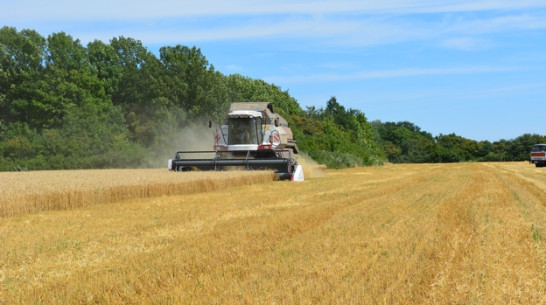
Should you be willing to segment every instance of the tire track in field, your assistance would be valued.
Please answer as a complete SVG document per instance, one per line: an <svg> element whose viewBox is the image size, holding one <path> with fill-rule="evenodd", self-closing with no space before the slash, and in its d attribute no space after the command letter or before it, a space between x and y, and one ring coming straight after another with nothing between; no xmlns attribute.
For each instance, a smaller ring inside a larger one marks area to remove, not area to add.
<svg viewBox="0 0 546 305"><path fill-rule="evenodd" d="M363 223L367 220L373 225L361 255L369 258L359 264L367 271L359 276L365 277L367 283L378 283L367 288L373 293L370 299L364 299L365 303L383 300L387 303L427 303L430 297L430 289L441 276L440 270L445 270L445 266L438 266L438 259L441 255L453 265L456 258L452 253L446 250L461 247L461 243L451 235L466 228L465 223L472 222L462 209L454 225L455 232L443 228L447 220L460 211L454 205L460 202L461 193L472 184L465 173L451 166L445 168L425 167L406 184L392 186L392 191L382 198L372 198L364 200L360 206L370 208L364 216ZM353 209L348 215L359 212ZM385 277L384 281L378 280Z"/></svg>
<svg viewBox="0 0 546 305"><path fill-rule="evenodd" d="M286 213L281 224L276 222L279 228L283 228L280 234L272 234L276 236L283 236L279 240L269 237L265 238L269 243L260 246L261 251L244 246L236 247L238 255L236 259L226 264L230 266L240 266L240 260L257 261L254 268L250 267L250 271L242 272L241 276L242 286L254 286L257 291L278 288L277 295L279 301L289 303L300 303L311 296L306 294L300 288L305 287L304 283L317 283L317 278L327 280L329 275L324 275L320 269L316 270L317 266L322 266L320 262L306 270L298 270L302 272L295 282L289 282L281 281L270 287L256 287L256 283L246 283L246 279L259 272L259 266L265 265L272 269L272 273L289 271L289 274L285 274L286 278L294 278L294 269L283 269L282 264L271 264L287 253L296 253L300 250L286 249L286 245L294 244L300 244L306 248L310 246L307 237L312 236L311 240L322 240L316 234L322 230L342 214L354 214L350 210L363 203L372 201L383 202L393 195L400 198L406 197L406 191L414 187L419 188L427 179L428 174L422 173L415 179L410 180L399 178L399 183L384 183L379 185L365 181L360 182L361 188L351 185L350 190L361 189L355 193L348 193L336 188L330 181L316 188L321 190L318 197L310 198L318 202L305 208L306 214L299 208L292 209L300 212L291 217L293 211L282 210ZM329 246L320 244L316 252L324 254L328 250L323 247L331 247L334 243ZM317 209L318 205L322 207L328 207L337 206L337 208L328 211ZM316 295L316 301L327 302L324 295ZM381 207L373 207L377 212L370 211L369 213L380 213ZM238 225L248 226L248 219ZM336 185L345 184L344 180L336 181ZM323 287L330 291L335 291L335 287ZM381 251L376 251L374 257L379 258ZM221 266L217 266L216 270L225 268L225 263ZM211 293L205 289L199 293L204 294ZM300 290L298 294L293 291L295 287ZM266 298L264 302L274 301L275 297L270 300ZM322 212L327 212L321 217L316 217ZM346 178L354 183L354 178L350 177ZM344 257L334 255L332 259ZM256 240L264 238L256 236ZM263 221L259 221L256 225L263 223ZM300 229L292 230L294 226ZM314 224L308 227L309 222ZM330 262L334 265L339 265L334 262ZM226 230L230 232L239 230ZM309 193L307 188L304 193ZM428 180L427 184L433 183ZM337 282L333 280L328 282Z"/></svg>
<svg viewBox="0 0 546 305"><path fill-rule="evenodd" d="M526 222L521 211L521 203L514 199L514 194L528 194L527 199L534 205L538 204L536 193L527 192L525 188L521 188L517 180L522 181L512 174L508 175L493 168L479 164L471 165L473 173L469 178L472 182L465 195L453 202L439 215L444 223L460 218L459 225L446 225L442 239L451 240L446 251L440 251L441 270L431 290L432 301L454 303L500 303L537 304L544 301L544 279L539 255L535 252L530 236L530 224Z"/></svg>
<svg viewBox="0 0 546 305"><path fill-rule="evenodd" d="M265 185L260 188L268 189L268 193L278 193L279 187L286 188L286 193L277 198L279 204L271 214L261 217L238 219L216 226L214 233L204 236L204 240L217 247L217 251L208 255L200 252L197 256L200 262L190 266L184 271L192 278L199 277L200 271L206 268L207 274L198 280L208 282L228 270L238 269L236 281L241 281L242 286L254 286L255 291L261 290L274 289L274 287L256 287L256 283L245 283L261 270L261 266L268 266L273 273L286 271L275 268L282 264L273 263L287 253L291 253L295 250L283 250L284 246L293 242L297 243L303 237L302 245L306 245L305 236L313 235L339 214L361 203L366 199L386 197L390 189L408 189L410 185L417 186L415 182L399 177L399 183L381 184L387 188L377 189L377 184L364 181L360 182L361 188L351 185L351 190L360 188L360 192L350 193L336 188L332 181L324 180L308 186L303 185L303 189L298 192L290 185ZM294 303L302 302L305 296L296 294L290 295L277 291L277 296L281 302ZM289 209L282 202L288 197L286 194L295 194L301 205L294 204ZM236 300L236 296L231 294L230 289L216 288L221 291L219 299L224 300ZM211 287L202 286L195 296L215 294ZM295 287L284 287L287 282L279 282L275 286L283 291L290 292ZM336 185L346 183L343 181L336 181ZM313 195L312 189L321 190ZM226 236L224 232L231 232L232 236ZM241 237L237 232L243 232ZM292 276L286 273L287 278Z"/></svg>
<svg viewBox="0 0 546 305"><path fill-rule="evenodd" d="M509 163L483 163L483 165L499 170L520 181L518 184L520 188L522 187L533 193L545 206L546 204L546 171L541 169L529 167L528 164L519 162L513 162Z"/></svg>

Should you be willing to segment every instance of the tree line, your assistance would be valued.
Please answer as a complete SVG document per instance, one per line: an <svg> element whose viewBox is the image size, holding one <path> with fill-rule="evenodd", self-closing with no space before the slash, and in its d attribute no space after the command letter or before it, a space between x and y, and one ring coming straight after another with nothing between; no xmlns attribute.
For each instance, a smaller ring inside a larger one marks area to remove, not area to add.
<svg viewBox="0 0 546 305"><path fill-rule="evenodd" d="M530 149L523 144L518 153L515 142L466 144L474 141L451 135L434 138L409 122L391 123L369 122L362 111L344 108L333 96L322 109L310 108L302 109L295 99L276 85L237 74L225 75L215 69L198 48L179 45L161 47L157 55L148 50L141 42L132 38L114 37L107 43L97 40L84 45L78 40L62 32L43 37L34 30L3 27L0 31L0 170L18 170L164 166L167 159L188 143L178 140L194 126L211 120L220 125L232 102L269 101L289 121L300 149L316 160L331 167L380 164L386 160L393 162L449 162L475 160L510 160L520 158ZM477 152L466 146L478 146Z"/></svg>
<svg viewBox="0 0 546 305"><path fill-rule="evenodd" d="M440 135L433 137L430 133L423 131L417 126L409 122L387 122L373 121L372 124L376 139L389 161L395 163L437 163L479 161L518 161L529 160L530 150L534 144L546 143L546 136L537 134L525 134L511 140L500 140L495 142L470 140L455 134Z"/></svg>

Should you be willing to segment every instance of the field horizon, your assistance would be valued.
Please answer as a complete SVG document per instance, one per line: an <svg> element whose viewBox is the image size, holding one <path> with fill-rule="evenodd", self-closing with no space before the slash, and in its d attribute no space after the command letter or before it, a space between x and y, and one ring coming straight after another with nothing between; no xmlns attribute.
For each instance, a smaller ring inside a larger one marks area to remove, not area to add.
<svg viewBox="0 0 546 305"><path fill-rule="evenodd" d="M109 178L94 177L92 192L82 193L92 200L109 195L113 198L96 205L87 201L78 206L61 206L51 209L35 206L17 197L4 196L0 206L0 276L0 304L380 304L545 304L546 297L546 171L525 162L422 164L395 164L326 171L303 182L272 181L271 175L245 176L240 184L229 185L223 180L206 179L192 184L207 186L192 192L186 190L182 176L166 176L177 181L154 180L148 171L136 184L123 177L116 192L135 194L143 184L150 191L144 196L118 196L112 187L107 193ZM30 172L20 184L1 184L4 195L33 187ZM181 185L178 192L164 191L172 189L171 183ZM228 172L230 180L246 172ZM48 183L46 173L36 183ZM62 195L63 186L56 190ZM9 191L10 185L18 191Z"/></svg>

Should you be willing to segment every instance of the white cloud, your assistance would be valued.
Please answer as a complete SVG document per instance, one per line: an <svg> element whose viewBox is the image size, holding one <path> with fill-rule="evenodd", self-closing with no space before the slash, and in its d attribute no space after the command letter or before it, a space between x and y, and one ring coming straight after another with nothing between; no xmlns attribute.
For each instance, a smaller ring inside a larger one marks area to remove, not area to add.
<svg viewBox="0 0 546 305"><path fill-rule="evenodd" d="M113 37L121 35L138 39L146 43L197 42L270 38L297 39L301 42L314 41L322 45L340 45L357 46L383 44L409 40L426 38L430 34L422 35L429 30L417 28L406 22L394 23L386 23L380 20L369 19L355 20L316 18L285 18L258 20L252 18L248 20L241 19L236 22L229 20L218 20L214 25L206 22L184 23L175 26L135 25L131 27L125 25L121 28L117 29L114 24L112 28L107 27L103 30L95 29L88 33L86 28L78 32L69 33L85 42L95 39L108 40Z"/></svg>
<svg viewBox="0 0 546 305"><path fill-rule="evenodd" d="M517 14L511 10L535 8L546 8L546 1L530 0L513 1L509 0L453 1L404 0L384 1L354 1L350 0L332 1L298 1L286 0L274 1L246 0L224 1L212 0L192 1L160 0L153 2L148 0L124 1L98 0L90 2L68 1L57 1L39 2L22 0L5 3L0 11L0 19L10 26L35 29L45 35L63 30L86 43L96 39L106 41L120 35L141 40L145 43L192 43L212 41L269 38L290 38L319 45L334 46L365 46L414 41L438 40L436 44L463 50L476 50L487 46L487 39L475 36L513 30L546 29L546 18L532 11ZM457 18L425 18L413 14L445 14L450 17L453 12L501 11L500 15L489 17L471 15Z"/></svg>
<svg viewBox="0 0 546 305"><path fill-rule="evenodd" d="M506 11L546 7L546 3L542 0L487 0L475 1L471 0L447 1L411 0L375 1L346 0L334 1L324 0L320 1L312 0L299 1L287 0L268 1L262 0L234 0L230 1L212 0L191 1L187 0L117 0L73 1L61 0L51 1L22 0L3 3L0 18L8 22L22 18L46 21L51 20L136 20L177 17L191 17L243 15L264 15L281 14L330 15L343 13L376 15L395 14L444 13L499 10Z"/></svg>
<svg viewBox="0 0 546 305"><path fill-rule="evenodd" d="M411 68L387 70L362 71L354 73L320 73L304 75L286 76L274 76L266 77L265 80L271 82L280 83L331 82L342 82L354 80L375 79L391 78L444 75L456 75L467 74L490 73L506 72L523 70L523 68L517 67L503 67L470 66L466 67L444 68Z"/></svg>
<svg viewBox="0 0 546 305"><path fill-rule="evenodd" d="M408 0L379 1L371 0L366 1L352 0L329 1L325 0L320 1L312 0L301 1L283 0L272 1L258 0L234 0L230 1L210 0L193 1L163 0L115 0L77 1L55 0L45 2L41 1L21 0L4 3L0 19L28 17L44 20L62 19L77 20L86 19L90 20L105 19L123 20L132 19L147 19L189 16L265 15L276 14L317 14L321 15L345 13L370 14L404 14L427 13L441 13L496 10L513 10L546 7L546 3L541 0L488 0L474 1L470 0L448 1Z"/></svg>
<svg viewBox="0 0 546 305"><path fill-rule="evenodd" d="M448 48L461 50L466 51L474 51L486 49L492 47L493 43L487 40L470 37L454 37L456 38L447 39L441 43L444 47Z"/></svg>
<svg viewBox="0 0 546 305"><path fill-rule="evenodd" d="M534 16L528 13L529 14L511 15L507 15L491 18L484 18L469 20L462 20L454 23L449 27L449 31L456 32L479 34L494 33L513 30L534 30L546 28L546 17L538 15Z"/></svg>
<svg viewBox="0 0 546 305"><path fill-rule="evenodd" d="M225 66L225 70L226 70L228 74L231 73L239 73L245 70L244 69L244 68L238 65L232 64Z"/></svg>

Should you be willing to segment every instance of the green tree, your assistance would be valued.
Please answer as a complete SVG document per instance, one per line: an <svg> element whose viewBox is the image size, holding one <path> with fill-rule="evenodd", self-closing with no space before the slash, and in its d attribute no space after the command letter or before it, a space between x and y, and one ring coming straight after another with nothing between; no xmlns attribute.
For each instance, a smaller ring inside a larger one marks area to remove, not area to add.
<svg viewBox="0 0 546 305"><path fill-rule="evenodd" d="M48 41L45 74L42 88L43 96L42 102L38 105L46 121L39 122L42 128L59 127L65 115L75 107L82 107L87 104L92 104L108 108L111 104L111 100L107 97L102 83L99 79L94 68L89 62L86 50L77 39L75 40L69 35L62 32L48 36Z"/></svg>
<svg viewBox="0 0 546 305"><path fill-rule="evenodd" d="M111 39L111 45L118 57L121 67L120 77L117 81L117 89L112 95L112 100L114 105L118 105L123 108L126 120L132 135L132 140L142 145L149 147L154 143L156 120L156 112L161 110L164 107L171 107L172 103L168 98L163 98L163 93L166 88L162 82L162 77L164 70L160 61L137 40L123 37Z"/></svg>
<svg viewBox="0 0 546 305"><path fill-rule="evenodd" d="M174 47L162 47L160 50L160 58L166 70L166 78L169 83L168 89L172 100L177 105L188 111L191 115L205 115L209 113L213 110L215 101L208 98L208 94L214 85L214 67L210 65L205 57L197 47L190 48L185 46L178 45Z"/></svg>
<svg viewBox="0 0 546 305"><path fill-rule="evenodd" d="M434 139L430 133L423 131L413 123L405 121L396 123L392 122L381 123L380 121L376 121L373 126L376 133L380 137L379 141L389 161L396 163L408 163L437 162L441 157L442 151L436 147Z"/></svg>
<svg viewBox="0 0 546 305"><path fill-rule="evenodd" d="M115 105L120 105L130 112L137 109L130 109L137 105L145 107L151 103L154 98L160 97L164 87L161 82L161 76L164 71L161 64L157 58L143 46L141 42L131 38L120 37L111 39L111 45L117 54L121 65L121 71L118 86L118 90L113 94L112 99Z"/></svg>
<svg viewBox="0 0 546 305"><path fill-rule="evenodd" d="M96 40L87 44L87 51L89 62L93 67L97 77L102 82L102 86L110 99L114 93L118 91L119 81L122 75L122 67L120 58L113 47L98 40Z"/></svg>
<svg viewBox="0 0 546 305"><path fill-rule="evenodd" d="M39 108L35 106L40 104L42 92L40 90L40 81L43 70L42 64L44 53L45 43L45 39L36 32L31 30L23 30L19 33L15 28L9 27L4 27L0 29L0 127L19 121L27 122L34 127L38 126L40 122L35 122L37 117L41 115Z"/></svg>
<svg viewBox="0 0 546 305"><path fill-rule="evenodd" d="M529 160L530 152L534 144L546 143L546 136L541 136L537 134L524 134L510 141L510 145L509 145L507 153L508 155L508 159L514 161L518 161Z"/></svg>
<svg viewBox="0 0 546 305"><path fill-rule="evenodd" d="M478 142L461 137L456 135L452 133L453 134L444 135L440 134L436 139L436 142L443 148L440 160L440 162L450 162L469 161L474 160L479 156L480 150Z"/></svg>
<svg viewBox="0 0 546 305"><path fill-rule="evenodd" d="M317 109L309 106L303 115L294 115L290 117L294 124L293 131L301 150L305 151L317 161L331 167L341 168L362 165L381 164L384 159L383 153L376 144L372 127L362 112L352 109L347 110L337 102L336 98L332 97L327 103L326 109Z"/></svg>
<svg viewBox="0 0 546 305"><path fill-rule="evenodd" d="M289 117L291 114L302 115L303 111L295 99L289 95L288 91L282 91L281 88L273 84L269 84L262 80L257 80L237 74L228 75L227 85L229 92L230 102L247 102L266 101L271 102L274 106L276 111L285 117Z"/></svg>
<svg viewBox="0 0 546 305"><path fill-rule="evenodd" d="M96 168L137 166L142 163L144 156L143 151L136 145L130 142L129 137L129 132L124 123L123 113L117 107L110 107L106 111L93 104L86 104L82 106L72 109L65 118L63 123L62 136L66 141L61 142L58 148L59 154L65 157L68 161L66 166L70 168Z"/></svg>

